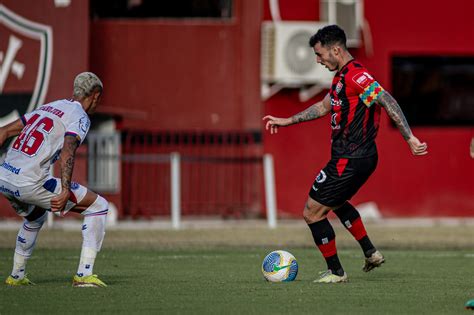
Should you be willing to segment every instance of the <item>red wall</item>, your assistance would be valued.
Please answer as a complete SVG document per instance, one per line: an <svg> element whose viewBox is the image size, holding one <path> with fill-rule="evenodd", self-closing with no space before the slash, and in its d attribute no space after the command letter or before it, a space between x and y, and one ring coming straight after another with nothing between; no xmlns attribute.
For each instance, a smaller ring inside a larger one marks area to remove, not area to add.
<svg viewBox="0 0 474 315"><path fill-rule="evenodd" d="M234 4L235 17L227 21L203 20L101 20L93 21L91 27L91 67L103 78L105 88L102 111L119 114L124 116L120 127L124 129L165 129L169 130L192 129L214 129L223 130L261 128L259 119L261 112L259 90L259 52L256 46L259 40L261 8L259 2L240 1L236 0Z"/></svg>
<svg viewBox="0 0 474 315"><path fill-rule="evenodd" d="M398 131L388 124L388 118L384 113L377 143L379 150L379 165L375 173L353 199L354 204L374 200L384 216L474 216L474 161L469 156L469 143L474 134L474 127L456 128L413 128L414 134L429 145L429 155L424 157L413 157ZM365 0L365 16L370 26L373 39L374 56L366 56L364 48L353 51L354 55L369 68L383 86L390 90L390 59L393 54L474 55L474 33L472 29L471 13L474 9L474 2L470 0L452 0L449 5L435 4L431 1L387 1ZM328 118L317 121L290 127L273 136L266 133L264 139L265 151L275 154L276 182L278 194L278 206L281 211L300 215L311 184L315 176L330 157L330 128ZM295 90L286 90L265 102L265 114L289 116L302 110L312 103L300 104ZM284 0L279 2L282 19L287 15L295 19L307 19L307 10L311 11L316 1L304 0L294 1ZM300 8L300 18L294 14L296 6ZM269 17L267 6L264 16Z"/></svg>
<svg viewBox="0 0 474 315"><path fill-rule="evenodd" d="M89 32L88 1L72 1L69 7L56 7L53 0L38 0L34 1L20 0L2 0L0 3L17 14L31 21L47 25L52 28L53 46L53 57L48 92L46 96L45 103L60 98L66 98L72 96L72 83L74 78L77 73L87 70L88 64L89 40ZM13 92L16 86L20 92L24 89L24 83L15 81L17 80L11 74L6 83L6 89L11 83ZM8 42L8 34L0 32L0 50L5 52ZM28 72L32 70L26 67L24 76L21 80L28 80L37 74ZM19 52L18 61L25 63L28 62L21 59L23 46ZM24 58L38 58L38 55L25 55Z"/></svg>

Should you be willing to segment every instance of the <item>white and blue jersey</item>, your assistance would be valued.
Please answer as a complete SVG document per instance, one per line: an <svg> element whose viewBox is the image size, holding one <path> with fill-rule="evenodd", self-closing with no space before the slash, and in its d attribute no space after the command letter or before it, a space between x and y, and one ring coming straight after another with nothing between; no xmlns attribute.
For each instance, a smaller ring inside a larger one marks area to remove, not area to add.
<svg viewBox="0 0 474 315"><path fill-rule="evenodd" d="M26 114L20 118L25 126L20 134L9 149L5 160L0 166L0 178L9 182L19 187L31 185L46 180L50 175L50 167L57 159L64 143L64 136L71 135L77 138L78 142L82 143L88 132L90 125L90 119L79 102L67 100L59 100L40 107L34 111Z"/></svg>

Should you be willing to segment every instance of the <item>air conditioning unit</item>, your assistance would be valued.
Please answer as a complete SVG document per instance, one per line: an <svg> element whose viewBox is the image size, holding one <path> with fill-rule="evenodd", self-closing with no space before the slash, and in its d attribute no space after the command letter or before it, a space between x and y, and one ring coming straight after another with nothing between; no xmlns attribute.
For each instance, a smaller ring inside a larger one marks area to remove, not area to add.
<svg viewBox="0 0 474 315"><path fill-rule="evenodd" d="M326 23L295 21L279 21L277 22L262 22L262 45L261 72L262 82L270 84L274 83L278 84L298 86L308 84L319 85L326 88L330 86L334 74L316 62L316 57L313 50L309 45L309 38L316 33L318 29L328 24Z"/></svg>
<svg viewBox="0 0 474 315"><path fill-rule="evenodd" d="M360 32L363 21L363 0L320 0L320 20L328 23L329 24L336 24L343 28L346 34L347 40L347 46L356 48L361 46Z"/></svg>

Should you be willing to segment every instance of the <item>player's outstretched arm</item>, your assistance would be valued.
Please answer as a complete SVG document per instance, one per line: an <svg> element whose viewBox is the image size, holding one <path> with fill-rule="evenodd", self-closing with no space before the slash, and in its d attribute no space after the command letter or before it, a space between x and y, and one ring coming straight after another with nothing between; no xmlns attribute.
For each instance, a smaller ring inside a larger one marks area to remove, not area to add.
<svg viewBox="0 0 474 315"><path fill-rule="evenodd" d="M7 139L11 137L16 136L20 134L24 126L22 120L18 119L13 122L6 125L0 128L0 146L2 146Z"/></svg>
<svg viewBox="0 0 474 315"><path fill-rule="evenodd" d="M79 145L79 140L75 137L70 135L66 135L64 139L64 144L61 152L59 161L60 165L61 173L61 182L62 188L61 193L51 199L51 212L59 211L63 210L70 196L70 191L72 175L74 166L75 156L75 152Z"/></svg>
<svg viewBox="0 0 474 315"><path fill-rule="evenodd" d="M397 126L402 135L409 145L411 150L414 155L424 155L428 153L427 149L427 145L425 142L421 143L418 138L414 136L402 111L397 101L388 92L383 90L377 99L377 101L380 105L384 107L387 113L392 120Z"/></svg>
<svg viewBox="0 0 474 315"><path fill-rule="evenodd" d="M329 94L327 94L325 98L321 101L315 104L310 106L303 111L291 117L287 118L281 118L268 115L262 118L262 120L267 120L266 125L266 130L270 130L271 134L278 133L278 127L283 127L302 122L316 119L320 117L324 116L329 113L331 109L330 102Z"/></svg>

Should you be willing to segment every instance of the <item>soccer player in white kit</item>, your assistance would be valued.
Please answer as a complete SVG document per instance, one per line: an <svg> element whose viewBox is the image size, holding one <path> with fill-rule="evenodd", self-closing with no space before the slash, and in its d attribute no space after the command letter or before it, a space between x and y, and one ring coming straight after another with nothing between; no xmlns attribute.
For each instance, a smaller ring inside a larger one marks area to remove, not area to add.
<svg viewBox="0 0 474 315"><path fill-rule="evenodd" d="M89 114L93 113L99 102L103 88L102 81L90 71L78 74L74 81L73 97L69 100L63 99L42 106L0 129L0 146L12 136L18 136L8 151L5 160L0 166L0 191L9 201L19 216L23 217L23 223L17 236L12 274L6 279L6 285L29 285L34 284L26 276L25 272L27 260L32 254L38 234L47 216L47 210L63 216L69 211L77 212L85 216L82 228L83 241L80 261L77 273L73 278L73 287L103 287L107 285L92 273L96 255L100 251L105 233L105 223L108 210L108 202L104 198L81 185L71 181L74 165L76 148L84 141L90 126ZM49 169L56 160L60 160L60 178L52 177Z"/></svg>

